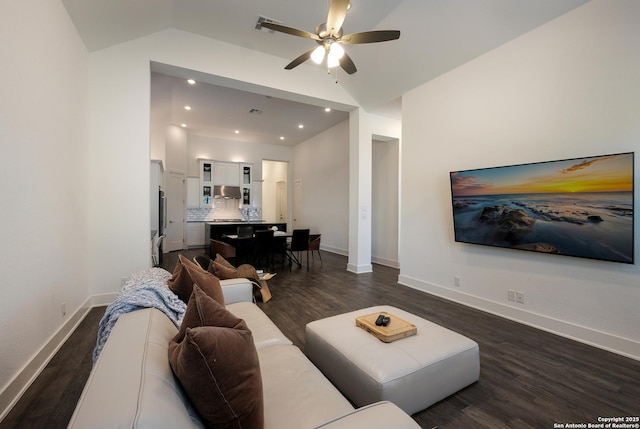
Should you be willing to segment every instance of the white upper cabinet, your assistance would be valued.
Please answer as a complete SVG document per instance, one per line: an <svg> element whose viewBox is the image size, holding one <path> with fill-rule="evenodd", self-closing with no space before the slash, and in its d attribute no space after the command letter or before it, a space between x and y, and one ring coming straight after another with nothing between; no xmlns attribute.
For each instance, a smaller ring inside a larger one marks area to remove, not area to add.
<svg viewBox="0 0 640 429"><path fill-rule="evenodd" d="M214 171L214 185L236 186L240 186L240 165L237 163L215 162L213 167Z"/></svg>

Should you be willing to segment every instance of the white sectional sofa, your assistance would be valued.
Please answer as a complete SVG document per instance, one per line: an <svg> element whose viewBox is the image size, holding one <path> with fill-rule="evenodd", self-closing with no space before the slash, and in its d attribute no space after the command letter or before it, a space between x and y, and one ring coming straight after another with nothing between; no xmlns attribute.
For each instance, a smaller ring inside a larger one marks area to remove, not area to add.
<svg viewBox="0 0 640 429"><path fill-rule="evenodd" d="M169 429L205 427L173 374L168 357L168 344L178 331L174 324L160 311L152 308L134 311L120 316L94 366L68 427L72 429L129 428ZM397 429L415 429L419 427L412 418L390 402L381 402L356 409L252 301L252 285L243 279L222 282L226 308L239 318L244 319L252 333L258 356L263 387L264 407L264 428L269 429L283 429L324 428L328 429L385 427Z"/></svg>

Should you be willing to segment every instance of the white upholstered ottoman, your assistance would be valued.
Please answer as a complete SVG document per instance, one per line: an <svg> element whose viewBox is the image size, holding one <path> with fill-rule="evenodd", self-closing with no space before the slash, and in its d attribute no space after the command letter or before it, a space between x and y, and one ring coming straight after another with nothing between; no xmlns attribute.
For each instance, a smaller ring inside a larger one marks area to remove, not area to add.
<svg viewBox="0 0 640 429"><path fill-rule="evenodd" d="M392 401L410 415L425 408L478 380L480 371L478 344L473 340L400 309L389 306L376 306L323 319L309 323L306 327L305 353L342 393L358 407L383 400ZM388 343L384 343L363 329L356 326L355 317L385 311L417 326L417 331L415 335Z"/></svg>

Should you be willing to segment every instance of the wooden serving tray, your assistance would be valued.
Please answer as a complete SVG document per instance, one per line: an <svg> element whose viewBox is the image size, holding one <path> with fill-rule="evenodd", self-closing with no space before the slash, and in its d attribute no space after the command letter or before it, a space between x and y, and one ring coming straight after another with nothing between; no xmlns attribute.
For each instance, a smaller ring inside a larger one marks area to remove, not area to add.
<svg viewBox="0 0 640 429"><path fill-rule="evenodd" d="M380 340L387 343L417 334L417 327L414 325L398 317L386 312L377 312L372 314L356 317L356 325L365 330ZM390 318L390 323L386 326L378 326L374 323L380 314L382 314Z"/></svg>

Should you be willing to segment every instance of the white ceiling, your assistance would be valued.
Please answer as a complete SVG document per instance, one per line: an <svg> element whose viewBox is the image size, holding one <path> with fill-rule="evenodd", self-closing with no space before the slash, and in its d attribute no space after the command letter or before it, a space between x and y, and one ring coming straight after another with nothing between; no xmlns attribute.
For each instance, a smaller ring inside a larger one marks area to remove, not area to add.
<svg viewBox="0 0 640 429"><path fill-rule="evenodd" d="M200 81L190 84L182 77L152 72L151 81L152 101L158 100L157 104L171 105L170 122L177 125L186 124L189 133L232 141L294 146L349 118L348 112L333 110L326 112L322 106L315 106L270 96L262 95ZM152 122L163 112L162 106L152 106ZM170 94L170 100L159 100L157 94ZM190 106L192 110L185 110L186 105Z"/></svg>
<svg viewBox="0 0 640 429"><path fill-rule="evenodd" d="M361 45L349 45L345 48L359 70L353 75L338 71L339 83L366 110L395 117L399 115L400 98L402 94L487 52L583 4L589 0L351 0L352 6L343 25L344 34L372 30L401 30L401 39L389 42ZM94 51L169 28L176 28L281 57L283 67L299 55L315 46L312 40L279 33L271 33L254 29L258 16L265 16L288 26L314 32L316 25L325 22L330 0L62 0L88 50ZM268 106L269 116L277 109L293 109L286 102L261 96L250 100L240 94L237 103L243 103L239 111L251 104ZM246 134L277 136L277 132L255 128ZM209 131L221 127L222 123L201 124L200 127ZM315 107L308 117L298 119L307 123L313 118L319 118ZM298 67L317 67L319 73L327 73L319 66L307 64ZM254 116L253 123L273 124L268 120L256 121ZM296 73L297 68L289 71L283 69L281 73ZM288 118L283 111L275 118ZM281 129L286 128L291 123L281 123ZM174 105L172 111L178 113L179 109ZM295 106L300 112L308 110ZM225 97L227 110L230 101ZM225 90L209 88L213 92ZM219 108L212 102L212 109ZM182 122L176 116L175 123Z"/></svg>

